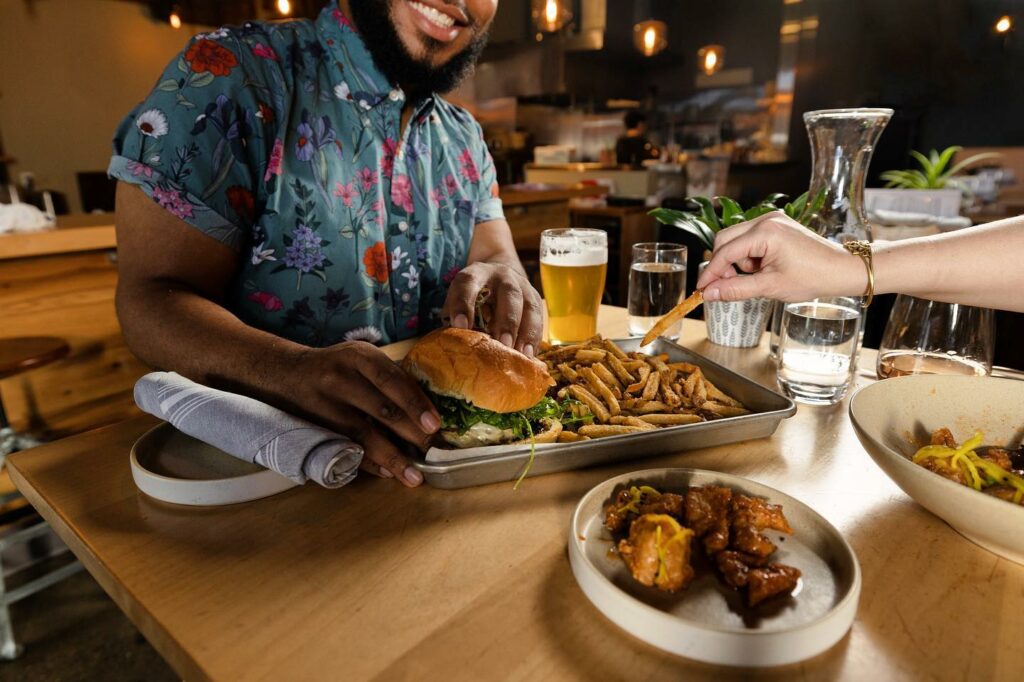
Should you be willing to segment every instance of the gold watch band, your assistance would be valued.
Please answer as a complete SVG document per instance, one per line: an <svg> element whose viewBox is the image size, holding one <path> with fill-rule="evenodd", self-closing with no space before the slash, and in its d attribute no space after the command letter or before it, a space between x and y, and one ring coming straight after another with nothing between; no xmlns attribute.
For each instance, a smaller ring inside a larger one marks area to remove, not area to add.
<svg viewBox="0 0 1024 682"><path fill-rule="evenodd" d="M874 290L874 279L872 250L870 242L862 240L855 240L843 243L843 247L851 254L860 257L864 263L867 271L868 283L864 294L865 300L862 307L867 308L873 300Z"/></svg>

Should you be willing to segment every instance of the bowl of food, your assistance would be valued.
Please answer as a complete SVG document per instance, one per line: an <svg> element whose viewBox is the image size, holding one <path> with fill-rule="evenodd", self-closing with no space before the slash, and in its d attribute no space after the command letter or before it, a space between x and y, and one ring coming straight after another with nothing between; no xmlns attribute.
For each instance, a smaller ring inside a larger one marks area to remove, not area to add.
<svg viewBox="0 0 1024 682"><path fill-rule="evenodd" d="M859 439L879 467L913 499L974 543L1013 561L1024 565L1024 453L1020 450L1024 432L1024 381L986 377L939 375L915 375L882 381L862 389L851 399L850 416Z"/></svg>

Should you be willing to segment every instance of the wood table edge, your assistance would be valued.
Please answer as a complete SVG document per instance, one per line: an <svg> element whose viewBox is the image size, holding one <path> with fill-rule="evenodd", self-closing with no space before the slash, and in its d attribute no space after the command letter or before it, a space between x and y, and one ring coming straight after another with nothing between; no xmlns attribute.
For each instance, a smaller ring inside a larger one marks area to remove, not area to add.
<svg viewBox="0 0 1024 682"><path fill-rule="evenodd" d="M54 531L118 607L143 634L148 641L183 680L212 682L213 678L200 666L199 662L185 653L184 648L168 644L174 639L149 610L142 605L142 601L136 598L125 598L125 594L131 591L126 587L118 588L108 566L102 562L89 545L82 541L70 527L63 515L57 513L19 469L15 460L7 459L7 468L11 478L17 488ZM89 432L93 433L124 426L126 421ZM146 426L143 434L153 426ZM45 448L52 445L39 446Z"/></svg>

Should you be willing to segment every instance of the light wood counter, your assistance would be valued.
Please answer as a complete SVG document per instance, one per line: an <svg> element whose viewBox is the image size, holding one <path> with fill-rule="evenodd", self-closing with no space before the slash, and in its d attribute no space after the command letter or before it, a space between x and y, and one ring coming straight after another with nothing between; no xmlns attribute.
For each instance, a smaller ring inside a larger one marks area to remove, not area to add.
<svg viewBox="0 0 1024 682"><path fill-rule="evenodd" d="M833 407L803 407L769 439L529 479L516 493L508 483L463 490L405 489L394 482L364 476L340 491L307 486L264 500L224 508L192 509L172 507L144 497L131 483L128 448L156 420L143 417L11 457L9 461L17 485L184 680L444 679L839 680L1019 680L1024 629L1024 566L1012 564L970 543L904 495L872 462L854 437L845 402ZM587 489L613 475L658 466L691 466L742 475L778 488L812 506L839 528L857 552L863 572L863 591L854 629L829 652L802 664L770 670L736 670L698 664L661 653L622 633L591 606L573 580L565 550L570 512ZM729 349L708 344L702 322L684 321L684 342L697 352L772 384L766 349ZM605 308L599 325L606 335L624 332L624 310ZM873 368L874 354L866 352L861 366Z"/></svg>
<svg viewBox="0 0 1024 682"><path fill-rule="evenodd" d="M116 244L113 214L82 214L80 215L57 216L57 228L40 232L5 234L0 236L0 260L92 251L115 248Z"/></svg>

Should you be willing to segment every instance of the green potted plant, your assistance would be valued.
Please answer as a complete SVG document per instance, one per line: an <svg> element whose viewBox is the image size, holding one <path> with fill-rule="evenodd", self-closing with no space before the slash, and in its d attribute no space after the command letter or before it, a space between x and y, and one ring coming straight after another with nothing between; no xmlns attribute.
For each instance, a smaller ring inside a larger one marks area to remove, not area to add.
<svg viewBox="0 0 1024 682"><path fill-rule="evenodd" d="M916 213L942 217L954 217L959 215L962 197L967 188L957 179L957 174L980 161L1001 156L993 152L976 154L953 164L954 157L963 147L951 146L940 152L934 149L927 155L915 150L909 153L918 162L919 168L886 171L879 176L887 183L884 189L865 189L865 205L868 210L885 210L904 213Z"/></svg>
<svg viewBox="0 0 1024 682"><path fill-rule="evenodd" d="M701 271L705 268L714 246L715 236L721 229L747 221L781 208L787 215L804 225L821 206L820 197L815 201L810 201L805 193L793 201L779 206L779 202L787 197L782 194L773 194L751 207L743 209L738 202L727 197L693 197L688 199L698 204L700 210L696 212L660 208L649 212L658 222L676 227L696 237L705 251ZM773 302L765 298L745 301L727 302L705 302L704 306L709 340L716 344L737 347L751 347L759 344ZM721 209L716 209L715 201Z"/></svg>

